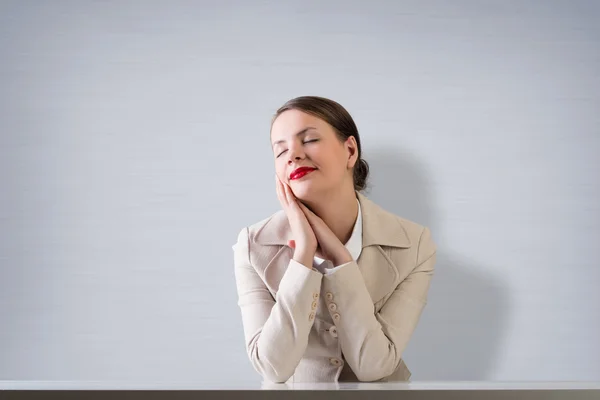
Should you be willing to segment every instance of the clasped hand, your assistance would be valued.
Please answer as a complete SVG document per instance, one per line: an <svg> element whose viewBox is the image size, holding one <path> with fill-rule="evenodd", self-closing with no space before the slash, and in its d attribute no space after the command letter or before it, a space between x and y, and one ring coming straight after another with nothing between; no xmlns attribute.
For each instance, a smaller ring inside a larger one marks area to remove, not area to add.
<svg viewBox="0 0 600 400"><path fill-rule="evenodd" d="M315 254L324 259L329 260L336 266L349 262L352 258L349 252L344 245L322 219L314 213L299 200L293 193L290 187L276 176L276 187L279 200L285 212L289 222L293 239L288 242L289 246L294 249L294 259L311 269L312 267L312 261Z"/></svg>

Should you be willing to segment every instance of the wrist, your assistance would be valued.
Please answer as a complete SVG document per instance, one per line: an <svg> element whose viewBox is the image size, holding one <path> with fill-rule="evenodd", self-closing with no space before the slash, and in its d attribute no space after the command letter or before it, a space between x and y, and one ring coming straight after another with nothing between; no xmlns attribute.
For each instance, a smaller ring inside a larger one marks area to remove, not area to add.
<svg viewBox="0 0 600 400"><path fill-rule="evenodd" d="M312 270L313 266L314 252L311 253L310 251L296 249L293 256L293 260L294 260L299 263Z"/></svg>
<svg viewBox="0 0 600 400"><path fill-rule="evenodd" d="M347 263L353 261L353 259L349 251L344 247L344 251L341 252L335 256L334 256L332 261L334 265L335 266L339 266Z"/></svg>

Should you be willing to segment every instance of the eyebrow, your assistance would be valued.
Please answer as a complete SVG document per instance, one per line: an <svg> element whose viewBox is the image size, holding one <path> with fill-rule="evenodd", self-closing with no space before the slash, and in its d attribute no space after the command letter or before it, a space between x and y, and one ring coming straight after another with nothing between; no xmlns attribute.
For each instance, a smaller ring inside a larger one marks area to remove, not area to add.
<svg viewBox="0 0 600 400"><path fill-rule="evenodd" d="M316 128L314 127L307 127L300 131L295 134L294 136L299 136L305 134L307 131L312 130L316 130ZM271 145L273 146L277 145L277 144L285 142L285 140L279 140L275 142Z"/></svg>

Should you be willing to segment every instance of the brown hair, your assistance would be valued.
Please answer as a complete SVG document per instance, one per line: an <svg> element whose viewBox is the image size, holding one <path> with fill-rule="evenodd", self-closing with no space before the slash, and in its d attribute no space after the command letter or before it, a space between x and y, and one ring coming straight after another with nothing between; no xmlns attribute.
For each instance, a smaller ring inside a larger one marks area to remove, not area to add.
<svg viewBox="0 0 600 400"><path fill-rule="evenodd" d="M341 141L344 141L353 135L357 144L358 158L353 170L353 180L355 190L361 191L366 188L369 171L369 165L362 157L360 137L355 123L351 116L345 108L335 101L326 98L315 96L302 96L291 99L278 109L272 119L271 126L277 117L287 110L298 110L314 116L328 123L334 130Z"/></svg>

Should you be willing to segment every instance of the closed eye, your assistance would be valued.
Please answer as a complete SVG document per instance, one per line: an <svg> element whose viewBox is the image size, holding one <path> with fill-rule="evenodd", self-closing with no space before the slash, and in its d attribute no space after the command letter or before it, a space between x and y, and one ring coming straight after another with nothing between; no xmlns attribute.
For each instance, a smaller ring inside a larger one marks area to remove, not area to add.
<svg viewBox="0 0 600 400"><path fill-rule="evenodd" d="M313 139L309 140L303 141L303 144L305 144L317 142L320 140L318 139ZM276 158L278 158L286 152L287 152L287 148L286 150L284 150L277 155Z"/></svg>
<svg viewBox="0 0 600 400"><path fill-rule="evenodd" d="M278 158L286 152L288 150L285 150L283 151L276 156L276 158Z"/></svg>

